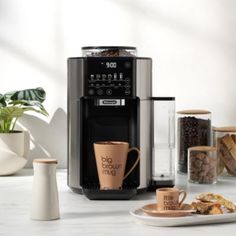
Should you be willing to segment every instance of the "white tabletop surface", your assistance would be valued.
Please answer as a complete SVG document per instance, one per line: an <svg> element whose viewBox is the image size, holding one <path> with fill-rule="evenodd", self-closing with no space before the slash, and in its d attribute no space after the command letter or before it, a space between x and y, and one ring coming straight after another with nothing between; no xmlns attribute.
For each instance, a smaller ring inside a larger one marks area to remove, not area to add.
<svg viewBox="0 0 236 236"><path fill-rule="evenodd" d="M66 171L62 170L58 171L57 176L61 216L60 220L50 221L34 221L29 218L33 176L32 178L32 170L22 170L16 176L0 177L0 236L12 235L36 236L39 235L75 235L79 236L84 235L115 235L124 236L153 235L166 236L171 235L175 236L182 235L194 236L213 235L236 235L236 223L220 224L199 226L183 227L152 227L136 223L132 216L129 214L129 210L155 201L155 197L154 193L147 193L139 195L132 200L126 201L94 201L88 200L85 196L77 194L71 192L66 183ZM186 180L186 176L178 176L176 185L186 189L189 193L186 201L191 202L196 194L203 192L210 191L222 194L236 202L236 179L223 179L214 185L205 185L187 184Z"/></svg>

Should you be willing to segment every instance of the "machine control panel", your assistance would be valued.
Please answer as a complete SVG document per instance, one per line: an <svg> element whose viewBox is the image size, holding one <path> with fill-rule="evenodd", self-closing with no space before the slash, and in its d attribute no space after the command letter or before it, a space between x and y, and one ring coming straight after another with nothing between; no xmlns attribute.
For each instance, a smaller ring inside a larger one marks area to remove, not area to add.
<svg viewBox="0 0 236 236"><path fill-rule="evenodd" d="M134 58L130 57L93 57L89 58L88 56L86 63L86 70L85 93L86 96L99 97L131 97L135 95L133 77L134 79L135 67Z"/></svg>

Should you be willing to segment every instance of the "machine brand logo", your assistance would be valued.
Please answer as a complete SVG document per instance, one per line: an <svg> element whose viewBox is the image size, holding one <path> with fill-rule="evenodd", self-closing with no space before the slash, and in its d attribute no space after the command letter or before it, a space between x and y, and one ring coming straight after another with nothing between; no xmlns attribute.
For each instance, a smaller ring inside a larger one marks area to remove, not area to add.
<svg viewBox="0 0 236 236"><path fill-rule="evenodd" d="M97 105L100 106L125 106L125 99L98 99Z"/></svg>
<svg viewBox="0 0 236 236"><path fill-rule="evenodd" d="M107 156L101 156L102 166L102 174L107 175L109 175L116 176L117 172L122 166L122 164L113 163L113 162L112 158L110 158Z"/></svg>
<svg viewBox="0 0 236 236"><path fill-rule="evenodd" d="M112 104L113 105L118 103L118 100L103 100L103 104L104 104L108 105L106 104Z"/></svg>

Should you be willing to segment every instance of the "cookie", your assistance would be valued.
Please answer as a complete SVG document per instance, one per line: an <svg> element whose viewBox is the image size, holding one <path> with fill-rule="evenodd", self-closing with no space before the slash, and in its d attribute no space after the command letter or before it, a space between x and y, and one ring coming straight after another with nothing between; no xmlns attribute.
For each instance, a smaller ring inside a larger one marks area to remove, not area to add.
<svg viewBox="0 0 236 236"><path fill-rule="evenodd" d="M202 201L202 202L217 203L221 205L227 209L227 210L231 212L235 212L236 211L236 207L232 201L226 199L222 196L218 194L208 193L204 194L200 194L196 199Z"/></svg>
<svg viewBox="0 0 236 236"><path fill-rule="evenodd" d="M205 202L197 201L199 202L193 202L191 205L192 209L196 210L196 213L200 214L209 215L223 214L223 212L221 208L221 205L217 203L213 203Z"/></svg>

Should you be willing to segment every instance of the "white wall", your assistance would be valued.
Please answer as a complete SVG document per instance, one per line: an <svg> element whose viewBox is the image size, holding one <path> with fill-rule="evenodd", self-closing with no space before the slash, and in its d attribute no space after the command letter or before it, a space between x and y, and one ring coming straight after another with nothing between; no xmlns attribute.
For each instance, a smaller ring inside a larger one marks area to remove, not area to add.
<svg viewBox="0 0 236 236"><path fill-rule="evenodd" d="M213 111L213 125L236 125L236 24L236 1L232 0L110 0L15 0L0 0L0 93L11 90L42 86L47 92L47 98L45 105L50 114L50 118L25 116L20 121L20 125L29 129L32 135L32 141L30 159L49 156L59 159L60 167L66 167L66 101L67 83L66 58L72 56L80 56L80 47L88 45L136 45L140 56L149 56L153 58L154 66L153 76L154 80L154 96L176 96L177 102L177 109L194 108L204 108ZM30 160L28 166L32 165Z"/></svg>

